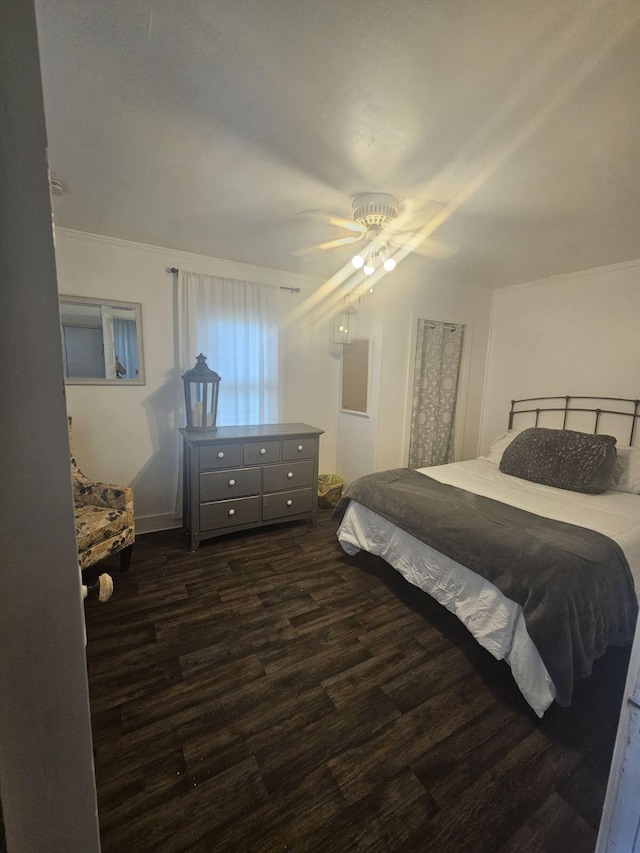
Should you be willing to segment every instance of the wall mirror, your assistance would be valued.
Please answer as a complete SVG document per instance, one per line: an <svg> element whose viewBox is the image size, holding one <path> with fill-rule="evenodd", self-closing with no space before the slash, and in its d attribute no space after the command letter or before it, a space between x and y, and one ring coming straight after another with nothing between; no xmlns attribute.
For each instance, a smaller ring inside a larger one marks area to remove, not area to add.
<svg viewBox="0 0 640 853"><path fill-rule="evenodd" d="M342 411L356 414L367 415L369 398L369 339L361 339L343 345L342 361L341 406Z"/></svg>
<svg viewBox="0 0 640 853"><path fill-rule="evenodd" d="M62 295L59 297L65 382L69 384L107 384L111 385L134 384L145 384L143 356L141 304Z"/></svg>

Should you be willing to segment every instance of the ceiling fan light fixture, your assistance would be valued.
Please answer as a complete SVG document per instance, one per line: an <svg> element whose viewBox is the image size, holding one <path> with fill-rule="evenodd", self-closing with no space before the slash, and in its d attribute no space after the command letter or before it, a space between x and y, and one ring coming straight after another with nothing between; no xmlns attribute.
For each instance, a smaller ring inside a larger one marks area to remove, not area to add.
<svg viewBox="0 0 640 853"><path fill-rule="evenodd" d="M365 227L370 231L372 227L382 228L389 222L397 217L399 210L399 200L388 193L364 193L357 196L352 203L353 214L355 222Z"/></svg>
<svg viewBox="0 0 640 853"><path fill-rule="evenodd" d="M379 254L382 259L383 263L383 267L385 271L390 272L394 270L396 266L396 262L394 258L389 256L386 246L380 248Z"/></svg>
<svg viewBox="0 0 640 853"><path fill-rule="evenodd" d="M454 253L455 249L437 238L426 238L417 230L407 230L407 226L413 223L421 210L423 218L425 203L419 203L417 211L413 200L406 200L401 204L397 198L387 193L374 193L368 192L352 197L353 222L338 216L312 210L302 212L322 222L347 230L349 234L300 250L295 254L304 255L313 250L327 250L358 243L363 247L352 256L351 265L356 270L362 269L366 276L371 276L376 270L383 269L386 274L395 271L398 262L391 253L398 249L402 250L402 258L411 251L438 259L444 259ZM439 202L432 202L440 207L446 206Z"/></svg>

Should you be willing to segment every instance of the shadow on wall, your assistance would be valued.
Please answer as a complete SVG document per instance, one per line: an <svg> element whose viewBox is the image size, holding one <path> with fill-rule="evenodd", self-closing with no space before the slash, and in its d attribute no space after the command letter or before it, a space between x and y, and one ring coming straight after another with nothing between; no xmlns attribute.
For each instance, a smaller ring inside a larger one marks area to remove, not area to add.
<svg viewBox="0 0 640 853"><path fill-rule="evenodd" d="M142 405L145 410L148 422L152 448L152 454L148 461L132 481L131 486L140 493L142 506L152 508L152 513L141 517L165 516L173 514L177 523L182 517L180 486L181 482L181 436L178 431L183 425L183 383L179 369L174 368L166 373L164 383L144 400Z"/></svg>

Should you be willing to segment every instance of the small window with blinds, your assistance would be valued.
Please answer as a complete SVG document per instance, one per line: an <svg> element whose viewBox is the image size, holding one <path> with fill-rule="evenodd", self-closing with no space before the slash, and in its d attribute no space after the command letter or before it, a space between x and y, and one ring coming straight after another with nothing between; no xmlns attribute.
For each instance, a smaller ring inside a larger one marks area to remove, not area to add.
<svg viewBox="0 0 640 853"><path fill-rule="evenodd" d="M64 372L65 378L106 378L105 369L103 335L101 328L63 325L62 329Z"/></svg>

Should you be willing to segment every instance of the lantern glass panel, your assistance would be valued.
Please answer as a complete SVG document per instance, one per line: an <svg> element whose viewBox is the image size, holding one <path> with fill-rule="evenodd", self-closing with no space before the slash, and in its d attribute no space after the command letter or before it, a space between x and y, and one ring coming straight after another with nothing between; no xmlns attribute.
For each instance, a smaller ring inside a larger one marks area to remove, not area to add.
<svg viewBox="0 0 640 853"><path fill-rule="evenodd" d="M215 430L216 426L219 384L221 377L206 366L206 357L201 354L197 358L195 367L185 373L183 377L185 392L185 402L187 421L187 429L196 431Z"/></svg>
<svg viewBox="0 0 640 853"><path fill-rule="evenodd" d="M357 311L351 306L347 306L334 317L333 328L333 342L337 344L341 344L353 342L357 339Z"/></svg>

